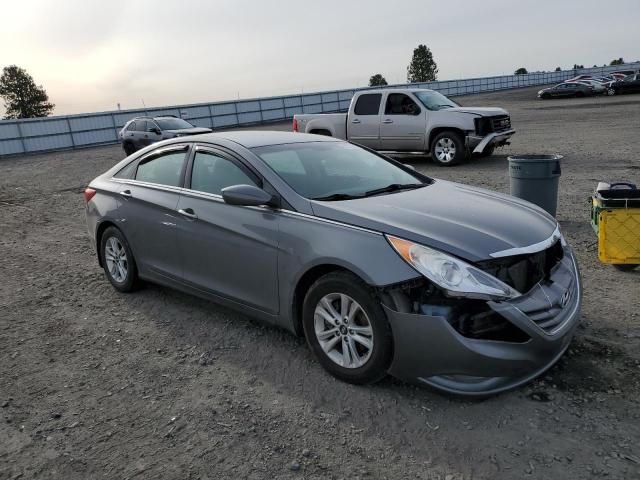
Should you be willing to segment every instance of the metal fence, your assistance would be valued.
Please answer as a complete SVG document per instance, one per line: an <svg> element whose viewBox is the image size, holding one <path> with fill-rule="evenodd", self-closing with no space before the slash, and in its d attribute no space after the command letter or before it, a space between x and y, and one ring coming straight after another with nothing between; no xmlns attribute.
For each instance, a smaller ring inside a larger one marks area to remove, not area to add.
<svg viewBox="0 0 640 480"><path fill-rule="evenodd" d="M343 90L301 94L273 97L165 107L115 111L50 117L38 119L6 120L0 122L0 156L16 155L113 144L118 142L118 132L127 121L136 116L174 115L185 119L197 126L218 129L280 121L292 118L295 113L333 113L346 111L354 92L368 87ZM640 62L626 65L561 71L453 80L411 84L410 87L431 88L449 96L455 96L561 82L578 74L603 74L622 69L640 69ZM392 88L404 88L406 84L390 86Z"/></svg>

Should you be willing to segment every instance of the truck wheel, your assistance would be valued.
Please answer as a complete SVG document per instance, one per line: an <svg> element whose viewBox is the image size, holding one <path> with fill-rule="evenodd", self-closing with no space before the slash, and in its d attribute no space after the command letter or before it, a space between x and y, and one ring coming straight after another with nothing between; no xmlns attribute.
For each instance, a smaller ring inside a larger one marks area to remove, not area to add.
<svg viewBox="0 0 640 480"><path fill-rule="evenodd" d="M431 145L431 157L439 166L451 166L461 163L465 158L465 148L461 137L458 133L451 131L444 131L436 136Z"/></svg>
<svg viewBox="0 0 640 480"><path fill-rule="evenodd" d="M321 129L317 130L314 130L308 133L332 137L331 132L325 129Z"/></svg>

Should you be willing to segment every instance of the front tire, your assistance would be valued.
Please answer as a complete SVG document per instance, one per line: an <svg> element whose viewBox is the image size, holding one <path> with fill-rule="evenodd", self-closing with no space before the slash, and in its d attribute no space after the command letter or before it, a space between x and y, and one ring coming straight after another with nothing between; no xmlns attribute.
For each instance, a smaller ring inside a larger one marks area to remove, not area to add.
<svg viewBox="0 0 640 480"><path fill-rule="evenodd" d="M346 272L334 272L323 276L312 285L306 295L303 305L303 328L308 344L322 366L332 375L344 381L355 384L364 384L373 383L385 377L392 355L392 340L390 327L380 302L373 294L370 288L356 276Z"/></svg>
<svg viewBox="0 0 640 480"><path fill-rule="evenodd" d="M616 94L616 93L615 89L611 88L608 88L606 92L608 96L612 96Z"/></svg>
<svg viewBox="0 0 640 480"><path fill-rule="evenodd" d="M451 131L444 131L436 136L432 142L430 151L432 159L440 166L452 166L461 163L465 158L465 150L463 141L461 137L458 133Z"/></svg>
<svg viewBox="0 0 640 480"><path fill-rule="evenodd" d="M121 292L126 293L133 291L137 287L138 281L137 267L131 250L126 239L120 230L114 227L108 227L104 232L101 238L101 244L100 251L102 258L102 263L106 276L115 289Z"/></svg>

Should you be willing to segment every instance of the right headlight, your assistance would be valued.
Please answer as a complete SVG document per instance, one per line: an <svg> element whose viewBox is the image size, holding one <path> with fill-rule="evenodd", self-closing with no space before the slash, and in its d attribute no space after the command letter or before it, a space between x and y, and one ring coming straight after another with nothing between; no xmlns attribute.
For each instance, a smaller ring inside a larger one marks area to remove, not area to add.
<svg viewBox="0 0 640 480"><path fill-rule="evenodd" d="M521 295L518 291L491 275L457 258L425 246L393 236L386 236L390 244L403 259L420 273L445 291L448 296L495 300L515 298Z"/></svg>

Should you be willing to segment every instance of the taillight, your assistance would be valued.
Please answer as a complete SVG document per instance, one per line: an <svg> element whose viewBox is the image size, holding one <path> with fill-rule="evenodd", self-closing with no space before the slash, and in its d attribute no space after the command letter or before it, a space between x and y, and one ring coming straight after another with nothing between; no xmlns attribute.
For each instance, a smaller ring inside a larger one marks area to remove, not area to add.
<svg viewBox="0 0 640 480"><path fill-rule="evenodd" d="M96 192L94 189L87 187L84 192L84 198L86 203L87 203L95 196Z"/></svg>
<svg viewBox="0 0 640 480"><path fill-rule="evenodd" d="M294 118L293 121L293 130L294 132L298 132L298 123L297 119Z"/></svg>

